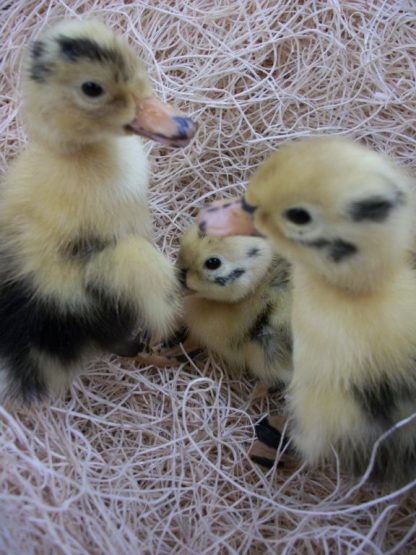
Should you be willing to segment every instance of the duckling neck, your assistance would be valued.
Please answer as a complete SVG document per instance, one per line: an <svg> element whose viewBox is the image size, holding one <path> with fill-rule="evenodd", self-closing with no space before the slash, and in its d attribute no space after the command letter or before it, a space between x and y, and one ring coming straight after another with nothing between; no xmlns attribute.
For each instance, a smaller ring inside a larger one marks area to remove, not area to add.
<svg viewBox="0 0 416 555"><path fill-rule="evenodd" d="M331 291L335 294L352 300L356 299L359 301L366 297L370 297L378 295L391 288L400 279L403 274L411 271L407 253L403 253L403 255L397 258L396 264L382 265L378 267L364 267L359 270L357 269L345 274L337 275L318 273L303 265L296 265L294 270L304 284L308 283L323 290Z"/></svg>
<svg viewBox="0 0 416 555"><path fill-rule="evenodd" d="M118 142L118 137L104 137L98 140L84 142L77 140L66 140L52 136L48 137L42 134L32 134L30 136L30 142L35 145L45 150L48 150L52 152L56 155L61 155L67 157L76 156L78 160L80 156L82 158L94 157L99 153L106 151Z"/></svg>

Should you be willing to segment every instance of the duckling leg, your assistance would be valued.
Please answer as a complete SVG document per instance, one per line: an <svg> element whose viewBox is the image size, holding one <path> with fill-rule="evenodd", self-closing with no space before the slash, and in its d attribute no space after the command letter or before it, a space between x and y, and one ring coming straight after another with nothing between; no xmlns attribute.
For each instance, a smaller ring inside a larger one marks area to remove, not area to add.
<svg viewBox="0 0 416 555"><path fill-rule="evenodd" d="M94 294L99 301L101 297L111 299L113 303L122 302L128 305L137 316L136 328L142 327L147 332L155 338L165 337L172 329L180 311L179 294L179 286L173 266L153 245L142 237L131 235L118 240L115 245L109 246L89 260L86 266L86 289ZM127 344L137 330L132 329L130 337L126 337Z"/></svg>
<svg viewBox="0 0 416 555"><path fill-rule="evenodd" d="M265 383L261 382L258 381L256 384L254 389L251 395L251 402L267 398L269 393L269 388Z"/></svg>
<svg viewBox="0 0 416 555"><path fill-rule="evenodd" d="M255 426L256 436L257 438L249 450L249 457L256 463L267 468L271 468L274 464L279 449L285 449L279 460L279 465L293 460L290 448L289 439L283 432L286 425L286 417L283 415L267 416L260 420Z"/></svg>

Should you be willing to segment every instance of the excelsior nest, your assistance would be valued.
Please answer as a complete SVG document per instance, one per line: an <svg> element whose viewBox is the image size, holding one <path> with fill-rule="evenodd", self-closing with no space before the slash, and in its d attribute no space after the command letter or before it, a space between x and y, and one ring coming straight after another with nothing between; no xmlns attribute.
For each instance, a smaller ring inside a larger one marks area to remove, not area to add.
<svg viewBox="0 0 416 555"><path fill-rule="evenodd" d="M272 409L267 403L249 404L251 384L227 378L227 368L207 355L178 369L122 368L117 358L99 361L75 383L67 397L48 407L10 413L0 408L0 552L6 554L208 554L225 553L334 554L403 554L416 552L415 502L411 486L387 496L365 483L354 483L334 471L274 468L266 473L249 461L246 454L253 437L253 420ZM1 56L1 135L0 162L2 171L24 145L25 136L16 114L19 104L18 77L22 53L30 37L55 18L97 16L129 37L147 62L157 93L194 116L201 126L195 141L184 151L174 151L149 145L154 164L151 197L158 242L167 254L175 256L178 236L202 202L239 193L255 167L284 140L320 132L346 134L362 140L405 165L414 166L415 139L416 13L412 0L187 0L0 0Z"/></svg>

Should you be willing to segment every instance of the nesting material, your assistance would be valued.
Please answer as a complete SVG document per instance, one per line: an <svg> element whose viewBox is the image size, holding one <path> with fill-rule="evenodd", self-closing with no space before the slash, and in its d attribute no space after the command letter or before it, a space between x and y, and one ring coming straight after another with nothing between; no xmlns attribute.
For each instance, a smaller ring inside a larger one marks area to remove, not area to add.
<svg viewBox="0 0 416 555"><path fill-rule="evenodd" d="M254 437L253 422L267 412L279 410L279 400L249 402L252 383L229 380L225 365L211 356L203 355L179 368L132 367L115 358L97 361L73 386L65 398L56 400L51 406L10 412L0 407L0 554L42 553L67 554L276 553L408 554L416 552L415 483L387 495L362 480L357 482L328 469L276 468L266 472L250 462L246 454ZM2 171L24 145L25 135L17 110L19 106L18 78L22 51L30 38L50 20L95 15L131 38L149 66L156 92L198 120L201 127L193 144L182 152L148 145L153 162L151 198L158 244L174 258L180 234L204 202L239 194L252 171L282 141L321 132L343 134L360 139L405 166L415 167L416 10L412 1L241 0L143 1L103 0L0 0L1 60L0 85L0 163Z"/></svg>

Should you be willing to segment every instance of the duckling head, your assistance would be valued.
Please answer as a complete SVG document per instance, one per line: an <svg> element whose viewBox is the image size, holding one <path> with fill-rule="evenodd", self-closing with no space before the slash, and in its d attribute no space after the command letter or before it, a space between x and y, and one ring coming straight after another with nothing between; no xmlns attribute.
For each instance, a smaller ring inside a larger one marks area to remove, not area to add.
<svg viewBox="0 0 416 555"><path fill-rule="evenodd" d="M200 225L212 235L224 236L259 233L270 239L279 252L295 265L300 265L340 288L364 293L378 287L386 277L408 260L414 237L413 227L414 195L410 178L383 156L351 141L335 137L319 137L285 145L265 162L253 175L240 205L227 203L220 208L201 210Z"/></svg>
<svg viewBox="0 0 416 555"><path fill-rule="evenodd" d="M266 273L272 261L273 251L268 241L260 237L235 236L222 238L209 236L200 231L197 225L191 225L181 239L181 244L177 264L183 285L189 290L196 292L200 297L223 302L238 302L252 292Z"/></svg>
<svg viewBox="0 0 416 555"><path fill-rule="evenodd" d="M326 138L321 137L292 143L283 147L259 168L251 179L242 204L245 211L251 215L255 228L273 241L278 250L295 264L300 264L339 287L362 292L370 290L407 257L412 240L413 201L411 197L410 179L383 156L362 146L344 139L332 137Z"/></svg>
<svg viewBox="0 0 416 555"><path fill-rule="evenodd" d="M187 145L196 131L195 124L155 98L145 69L135 53L125 40L97 21L64 21L49 29L33 43L26 60L23 83L24 105L29 132L37 138L51 145L83 145L96 142L109 136L121 136L135 133L162 143L178 147Z"/></svg>

